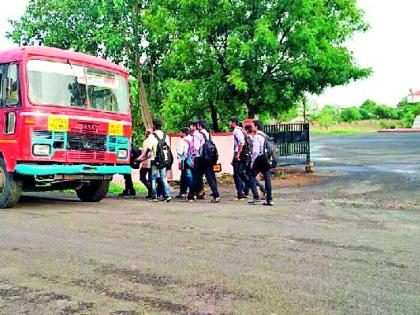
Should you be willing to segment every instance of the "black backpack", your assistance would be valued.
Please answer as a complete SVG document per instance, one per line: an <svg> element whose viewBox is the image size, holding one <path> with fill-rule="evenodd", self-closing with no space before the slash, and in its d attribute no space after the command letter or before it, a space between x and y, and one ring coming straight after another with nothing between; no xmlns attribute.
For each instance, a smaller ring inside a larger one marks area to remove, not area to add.
<svg viewBox="0 0 420 315"><path fill-rule="evenodd" d="M204 136L205 142L202 148L202 151L201 156L204 161L207 165L213 166L217 164L218 160L218 151L216 146L212 140L210 136L210 134L208 138L206 136L203 132L199 132Z"/></svg>
<svg viewBox="0 0 420 315"><path fill-rule="evenodd" d="M275 144L269 137L265 137L264 148L264 153L263 153L266 160L272 169L277 167L277 148Z"/></svg>
<svg viewBox="0 0 420 315"><path fill-rule="evenodd" d="M243 131L244 135L245 142L242 148L242 150L240 154L240 161L247 164L251 162L252 156L253 146L253 142L251 138L244 132Z"/></svg>
<svg viewBox="0 0 420 315"><path fill-rule="evenodd" d="M171 151L168 145L165 140L166 140L166 135L165 133L162 139L155 133L153 133L153 134L158 141L157 148L155 155L154 163L157 167L158 169L162 169L166 168L167 170L171 169L173 162L173 156Z"/></svg>

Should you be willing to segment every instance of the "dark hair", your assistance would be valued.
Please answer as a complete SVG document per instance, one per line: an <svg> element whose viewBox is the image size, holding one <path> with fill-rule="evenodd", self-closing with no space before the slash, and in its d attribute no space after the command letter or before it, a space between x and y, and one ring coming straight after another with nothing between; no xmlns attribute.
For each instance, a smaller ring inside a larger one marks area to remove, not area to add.
<svg viewBox="0 0 420 315"><path fill-rule="evenodd" d="M153 121L153 125L154 129L159 130L162 128L162 124L159 119L155 118Z"/></svg>
<svg viewBox="0 0 420 315"><path fill-rule="evenodd" d="M180 131L185 134L187 135L190 134L190 129L187 127L183 127L185 128L181 128Z"/></svg>
<svg viewBox="0 0 420 315"><path fill-rule="evenodd" d="M232 122L236 124L237 125L241 124L240 123L239 119L236 117L232 117L230 120L230 122Z"/></svg>
<svg viewBox="0 0 420 315"><path fill-rule="evenodd" d="M261 121L259 120L254 120L253 123L257 128L257 129L261 131L263 129L263 125Z"/></svg>
<svg viewBox="0 0 420 315"><path fill-rule="evenodd" d="M247 132L252 132L252 126L251 125L247 125L244 127Z"/></svg>
<svg viewBox="0 0 420 315"><path fill-rule="evenodd" d="M194 126L196 129L197 125L197 122L190 122L189 126Z"/></svg>
<svg viewBox="0 0 420 315"><path fill-rule="evenodd" d="M200 126L204 129L208 129L206 127L206 122L203 120L198 120L197 123L197 127Z"/></svg>

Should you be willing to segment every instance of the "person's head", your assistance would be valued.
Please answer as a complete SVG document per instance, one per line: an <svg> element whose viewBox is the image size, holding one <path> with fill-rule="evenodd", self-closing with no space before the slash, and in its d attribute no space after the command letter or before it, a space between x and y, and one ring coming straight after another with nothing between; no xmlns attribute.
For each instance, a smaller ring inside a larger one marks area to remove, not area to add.
<svg viewBox="0 0 420 315"><path fill-rule="evenodd" d="M263 129L263 125L261 121L257 120L254 120L252 124L253 124L253 127L254 131L261 131Z"/></svg>
<svg viewBox="0 0 420 315"><path fill-rule="evenodd" d="M153 130L149 128L145 130L145 133L146 137L147 137L154 132L153 131Z"/></svg>
<svg viewBox="0 0 420 315"><path fill-rule="evenodd" d="M183 127L185 128L181 128L180 133L181 138L183 138L190 134L190 129L187 127Z"/></svg>
<svg viewBox="0 0 420 315"><path fill-rule="evenodd" d="M191 134L194 133L195 130L196 132L197 128L197 123L195 122L191 122L190 124L190 128L189 126Z"/></svg>
<svg viewBox="0 0 420 315"><path fill-rule="evenodd" d="M207 128L206 129L206 124L204 120L201 120L197 121L197 129L200 131L204 129L206 130Z"/></svg>
<svg viewBox="0 0 420 315"><path fill-rule="evenodd" d="M236 117L234 117L230 119L229 124L229 125L232 130L238 126L239 126L240 123L238 118Z"/></svg>
<svg viewBox="0 0 420 315"><path fill-rule="evenodd" d="M253 126L251 125L246 125L245 128L245 132L246 130L247 134L252 134L253 132Z"/></svg>
<svg viewBox="0 0 420 315"><path fill-rule="evenodd" d="M156 118L153 121L153 130L161 130L162 128L162 124L160 120Z"/></svg>

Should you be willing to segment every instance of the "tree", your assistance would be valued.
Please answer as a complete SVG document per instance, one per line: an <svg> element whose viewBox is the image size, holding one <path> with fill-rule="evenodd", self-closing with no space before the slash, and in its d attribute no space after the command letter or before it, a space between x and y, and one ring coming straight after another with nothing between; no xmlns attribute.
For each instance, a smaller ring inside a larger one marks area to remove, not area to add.
<svg viewBox="0 0 420 315"><path fill-rule="evenodd" d="M352 0L328 1L324 0L302 0L292 1L276 0L256 1L252 0L238 1L192 0L187 1L169 0L155 0L146 12L146 26L163 41L170 42L170 52L163 57L162 66L169 77L199 85L202 102L199 106L210 110L214 129L218 129L218 120L220 112L228 109L241 113L246 110L249 117L266 112L275 117L279 112L286 112L307 92L319 94L327 87L343 84L370 75L370 70L357 67L350 52L342 45L354 32L366 30L362 12L356 8L356 1Z"/></svg>
<svg viewBox="0 0 420 315"><path fill-rule="evenodd" d="M316 121L320 126L321 128L325 128L327 129L333 125L337 123L338 112L336 108L337 107L335 107L331 105L327 105L322 109L316 117Z"/></svg>
<svg viewBox="0 0 420 315"><path fill-rule="evenodd" d="M198 113L203 117L211 119L215 130L223 128L219 121L231 115L250 116L257 114L266 114L274 117L289 110L306 93L319 94L327 87L343 84L368 76L371 70L358 68L355 64L351 52L342 44L356 32L365 31L367 26L363 20L363 12L356 7L356 0L266 0L262 1L248 0L241 1L191 0L186 1L170 0L31 0L24 15L20 20L12 22L13 29L10 35L14 41L23 45L38 44L76 50L104 57L126 66L138 83L139 107L147 124L150 124L149 105L165 119L172 119L170 107L185 96L186 90L194 92L195 102L189 102L188 113Z"/></svg>
<svg viewBox="0 0 420 315"><path fill-rule="evenodd" d="M376 119L378 118L375 113L376 107L377 107L377 103L373 101L368 99L361 105L360 110L361 117L363 120Z"/></svg>
<svg viewBox="0 0 420 315"><path fill-rule="evenodd" d="M405 128L411 128L415 119L419 114L420 116L420 103L409 103L407 102L407 98L404 98L398 103L397 108L400 117L402 121Z"/></svg>
<svg viewBox="0 0 420 315"><path fill-rule="evenodd" d="M358 107L351 107L349 108L343 109L340 113L339 117L340 117L342 121L351 123L352 122L361 120L362 117Z"/></svg>

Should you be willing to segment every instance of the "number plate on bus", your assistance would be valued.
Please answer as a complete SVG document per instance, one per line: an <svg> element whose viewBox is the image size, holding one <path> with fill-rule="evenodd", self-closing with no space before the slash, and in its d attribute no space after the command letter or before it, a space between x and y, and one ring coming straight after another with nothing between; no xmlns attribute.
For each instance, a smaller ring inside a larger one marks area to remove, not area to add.
<svg viewBox="0 0 420 315"><path fill-rule="evenodd" d="M66 117L51 116L49 117L48 118L48 129L49 131L64 132L68 131L69 127L69 119Z"/></svg>
<svg viewBox="0 0 420 315"><path fill-rule="evenodd" d="M108 131L108 135L113 136L123 136L123 124L119 123L111 122L110 121Z"/></svg>

